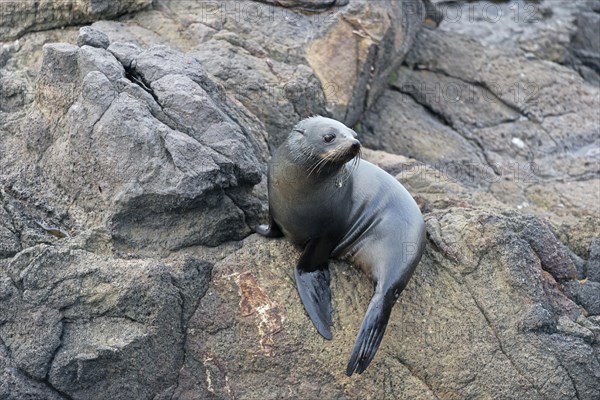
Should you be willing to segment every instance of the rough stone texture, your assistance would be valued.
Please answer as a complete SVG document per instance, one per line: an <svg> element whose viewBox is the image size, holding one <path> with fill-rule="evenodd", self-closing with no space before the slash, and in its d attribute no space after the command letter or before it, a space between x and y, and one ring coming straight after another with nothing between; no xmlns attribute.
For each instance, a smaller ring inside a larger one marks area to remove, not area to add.
<svg viewBox="0 0 600 400"><path fill-rule="evenodd" d="M577 321L582 312L559 290L553 290L554 278L543 270L541 261L530 243L541 238L539 233L529 233L526 227L540 222L533 218L524 219L515 213L505 215L474 209L457 213L452 209L427 215L427 223L431 241L422 263L394 309L389 326L373 365L357 380L344 376L344 367L372 288L361 272L341 263L335 263L332 269L333 317L333 340L329 343L313 333L314 329L303 313L294 285L290 255L299 256L299 252L282 240L267 241L256 237L246 240L242 249L216 264L210 288L190 322L185 361L174 398L189 398L206 390L219 398L437 398L527 398L533 399L594 398L599 395L600 369L592 332ZM245 350L237 353L230 350L234 343ZM563 330L556 324L563 317Z"/></svg>
<svg viewBox="0 0 600 400"><path fill-rule="evenodd" d="M173 384L177 376L177 368L183 361L183 343L185 339L185 328L197 302L207 289L212 264L193 258L167 262L160 261L120 260L90 252L86 248L90 246L98 249L98 241L108 241L108 237L98 233L91 233L70 242L54 246L38 245L21 252L1 272L0 337L16 367L32 379L45 382L59 393L75 398L148 398Z"/></svg>
<svg viewBox="0 0 600 400"><path fill-rule="evenodd" d="M0 205L0 258L7 258L13 256L21 250L21 244L16 230L12 223L10 216L3 206L3 201Z"/></svg>
<svg viewBox="0 0 600 400"><path fill-rule="evenodd" d="M104 18L111 18L148 7L153 2L149 0L57 0L49 1L21 0L17 1L11 0L3 0L0 4L0 41L9 40L19 37L28 32L62 27L72 25L88 23Z"/></svg>
<svg viewBox="0 0 600 400"><path fill-rule="evenodd" d="M110 44L110 42L107 35L100 31L88 26L81 28L77 42L78 46L83 47L81 46L88 45L94 47L102 48L106 49Z"/></svg>
<svg viewBox="0 0 600 400"><path fill-rule="evenodd" d="M593 23L600 10L594 2L437 2L441 11L426 10L439 27L420 31L423 2L266 0L262 2L110 2L54 2L1 2L0 45L0 399L317 399L393 398L402 399L596 399L600 398L600 248L599 91L596 81L597 43ZM300 252L284 240L267 240L251 234L251 225L266 218L265 164L269 152L300 117L313 113L332 115L354 125L366 147L362 154L400 180L415 197L427 221L428 243L423 260L395 308L377 357L362 376L345 377L344 367L373 288L363 273L340 261L332 262L334 340L323 341L306 316L293 283L293 265ZM494 22L482 18L483 7L496 7L510 18L515 11L522 19ZM93 24L92 36L80 35L79 24L149 6L142 11ZM450 21L457 7L476 17ZM13 11L35 9L38 17ZM345 90L333 92L332 82Z"/></svg>
<svg viewBox="0 0 600 400"><path fill-rule="evenodd" d="M600 282L584 281L585 282L570 281L565 284L565 293L573 300L579 304L591 315L600 315Z"/></svg>
<svg viewBox="0 0 600 400"><path fill-rule="evenodd" d="M297 7L303 9L316 9L327 8L333 6L342 6L348 4L349 0L258 0L265 3L272 4L285 7Z"/></svg>
<svg viewBox="0 0 600 400"><path fill-rule="evenodd" d="M271 146L277 146L285 139L285 135L298 120L314 114L329 115L352 126L382 92L389 74L402 61L425 17L426 9L421 1L310 1L260 2L229 0L218 2L186 2L166 0L155 10L139 13L126 23L98 21L94 26L106 32L113 41L125 41L144 46L160 43L184 50L191 50L203 63L207 71L218 79L228 93L236 98L263 121L269 134ZM319 11L310 13L307 8Z"/></svg>
<svg viewBox="0 0 600 400"><path fill-rule="evenodd" d="M63 397L43 383L35 381L29 378L15 366L5 346L0 341L0 396L4 399L10 400L31 399L41 399L54 400L63 399Z"/></svg>
<svg viewBox="0 0 600 400"><path fill-rule="evenodd" d="M598 216L598 171L600 127L599 121L600 93L597 87L590 86L573 70L547 61L529 57L520 50L485 46L470 36L442 30L444 22L438 31L422 30L403 67L397 70L390 88L367 114L361 128L364 143L370 147L396 153L403 153L436 167L449 179L458 179L494 194L501 202L561 221L573 216Z"/></svg>
<svg viewBox="0 0 600 400"><path fill-rule="evenodd" d="M34 107L23 119L8 127L7 147L14 145L7 169L14 178L8 189L16 193L26 190L20 181L41 175L54 184L39 183L38 189L55 191L56 197L53 206L64 210L68 203L73 226L101 225L109 228L114 238L125 248L174 249L195 244L216 245L228 240L239 239L250 230L246 224L256 222L261 208L250 188L261 181L262 164L268 155L260 123L237 103L226 97L208 77L195 58L164 47L155 47L136 54L127 70L109 51L85 45L81 48L66 44L45 44L41 69L37 81ZM19 157L28 157L38 161L28 170L22 170ZM19 135L26 135L26 143L19 140ZM182 212L189 216L182 219Z"/></svg>
<svg viewBox="0 0 600 400"><path fill-rule="evenodd" d="M565 2L558 0L549 0L538 2L523 0L489 3L491 2L445 2L439 6L444 17L443 30L465 34L488 46L499 47L511 50L517 47L531 57L537 57L571 66L590 82L597 85L600 83L598 68L600 40L597 33L598 19L598 2L594 0L585 0L574 2Z"/></svg>
<svg viewBox="0 0 600 400"><path fill-rule="evenodd" d="M596 237L592 239L589 250L589 258L586 265L586 276L590 281L600 282L600 237Z"/></svg>

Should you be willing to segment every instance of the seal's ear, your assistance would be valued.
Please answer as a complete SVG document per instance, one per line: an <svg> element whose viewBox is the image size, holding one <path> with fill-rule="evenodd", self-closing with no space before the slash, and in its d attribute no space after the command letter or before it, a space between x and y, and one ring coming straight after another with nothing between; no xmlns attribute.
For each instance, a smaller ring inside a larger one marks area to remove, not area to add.
<svg viewBox="0 0 600 400"><path fill-rule="evenodd" d="M295 132L297 132L303 135L305 134L305 130L304 129L300 129L296 128L292 130Z"/></svg>

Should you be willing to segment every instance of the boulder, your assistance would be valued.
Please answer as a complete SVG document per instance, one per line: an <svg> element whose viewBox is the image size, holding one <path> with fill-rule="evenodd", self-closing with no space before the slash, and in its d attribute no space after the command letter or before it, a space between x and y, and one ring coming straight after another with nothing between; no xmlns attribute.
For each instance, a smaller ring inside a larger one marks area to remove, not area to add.
<svg viewBox="0 0 600 400"><path fill-rule="evenodd" d="M301 1L251 1L195 2L163 1L159 9L137 14L125 24L118 22L99 22L93 25L108 34L112 41L127 41L146 46L159 43L190 51L202 61L208 73L217 78L228 93L239 100L265 124L271 146L275 147L282 143L290 129L302 118L316 114L329 115L351 126L355 124L365 109L371 106L384 89L388 76L402 61L427 15L427 1L329 1ZM180 31L181 35L173 35L174 30Z"/></svg>
<svg viewBox="0 0 600 400"><path fill-rule="evenodd" d="M98 243L108 240L108 236L97 232L89 232L77 239L54 246L38 245L19 253L0 273L0 322L1 354L10 354L11 365L32 381L29 390L34 398L44 398L35 394L40 381L46 383L56 398L58 394L72 398L150 398L175 383L178 367L184 359L183 347L186 327L198 301L206 291L213 264L189 257L168 262L143 260L120 260L107 255L96 254L90 250L99 251ZM10 370L7 374L13 381L24 378Z"/></svg>
<svg viewBox="0 0 600 400"><path fill-rule="evenodd" d="M445 31L443 22L438 31L422 30L402 66L394 74L390 87L367 113L359 129L366 145L375 149L404 154L435 167L449 180L456 179L494 194L500 201L515 208L547 216L560 223L572 216L599 216L596 205L598 181L596 167L600 155L597 151L600 134L597 114L600 96L599 88L589 85L575 70L540 59L532 59L521 51L485 45L467 34Z"/></svg>
<svg viewBox="0 0 600 400"><path fill-rule="evenodd" d="M598 328L595 323L582 316L580 308L559 290L553 277L543 269L543 263L532 244L539 239L528 227L540 222L534 218L524 219L517 213L504 214L474 208L430 213L426 217L430 240L424 257L394 309L379 351L372 364L359 379L348 378L344 373L351 348L372 291L372 286L361 271L341 262L332 262L333 340L328 342L318 335L304 311L293 281L294 260L301 254L283 239L271 240L253 236L245 240L242 248L215 265L210 287L190 321L186 345L186 356L176 389L172 392L173 398L191 398L199 394L221 398L407 398L483 398L487 397L549 399L579 398L592 399L599 395L600 366L596 357L597 345L589 329L581 325L584 321ZM558 320L572 328L563 330Z"/></svg>
<svg viewBox="0 0 600 400"><path fill-rule="evenodd" d="M8 40L19 37L28 32L39 30L44 30L79 24L89 23L104 18L112 18L148 7L153 2L149 0L57 0L49 2L42 2L31 0L23 1L3 1L0 5L0 19L2 23L0 27L0 41Z"/></svg>
<svg viewBox="0 0 600 400"><path fill-rule="evenodd" d="M41 174L47 182L40 182L39 191L48 188L61 194L53 206L64 209L69 205L74 224L82 226L104 226L111 230L118 247L139 249L174 249L194 244L217 245L225 241L239 239L249 231L248 224L256 223L262 208L251 188L261 181L267 153L261 124L238 103L228 98L207 75L197 59L165 47L156 47L144 51L133 49L132 61L124 66L119 60L127 54L116 50L117 59L110 51L86 45L50 44L45 46L41 70L37 80L34 106L19 126L11 127L29 137L26 148L17 148L14 155L28 156L39 161L30 171L14 170L15 175ZM180 219L182 211L188 218Z"/></svg>
<svg viewBox="0 0 600 400"><path fill-rule="evenodd" d="M0 50L0 399L69 399L348 398L451 399L473 398L600 399L599 231L598 194L598 88L595 84L593 20L599 8L590 2L439 2L437 11L426 1L307 0L199 2L151 1L0 2ZM354 127L364 145L363 156L397 178L415 198L426 219L428 241L423 259L396 305L378 354L362 376L345 377L345 367L373 288L367 277L347 263L332 259L333 341L321 339L304 311L294 283L293 268L300 251L283 239L267 239L252 234L252 226L267 219L266 161L298 119L316 113L332 116ZM533 12L539 19L490 22L493 10L525 18ZM423 19L439 28L421 30ZM467 17L452 20L460 8Z"/></svg>
<svg viewBox="0 0 600 400"><path fill-rule="evenodd" d="M77 43L80 47L87 45L94 47L102 48L106 49L110 44L110 42L107 35L100 31L88 26L80 28L80 31Z"/></svg>

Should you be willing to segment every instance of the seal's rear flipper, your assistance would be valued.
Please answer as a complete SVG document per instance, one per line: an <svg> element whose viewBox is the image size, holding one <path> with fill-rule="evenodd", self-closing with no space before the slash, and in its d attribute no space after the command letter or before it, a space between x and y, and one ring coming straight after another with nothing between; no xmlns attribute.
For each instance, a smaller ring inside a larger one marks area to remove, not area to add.
<svg viewBox="0 0 600 400"><path fill-rule="evenodd" d="M374 294L362 323L353 347L350 359L347 366L346 374L350 376L355 372L362 373L369 365L376 353L380 344L388 322L393 304L386 304L382 295Z"/></svg>
<svg viewBox="0 0 600 400"><path fill-rule="evenodd" d="M303 271L296 267L295 270L295 277L298 290L305 309L318 332L327 340L332 340L332 335L330 329L332 322L331 314L332 310L331 302L330 279L329 269L326 263L322 268L309 272Z"/></svg>
<svg viewBox="0 0 600 400"><path fill-rule="evenodd" d="M261 235L270 238L276 238L284 236L279 227L270 215L268 225L259 225L255 227L255 231Z"/></svg>

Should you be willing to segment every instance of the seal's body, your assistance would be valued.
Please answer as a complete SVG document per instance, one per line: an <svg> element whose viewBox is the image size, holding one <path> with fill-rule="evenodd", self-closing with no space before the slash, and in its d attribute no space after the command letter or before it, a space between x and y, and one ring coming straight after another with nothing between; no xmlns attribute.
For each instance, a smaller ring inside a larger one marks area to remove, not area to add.
<svg viewBox="0 0 600 400"><path fill-rule="evenodd" d="M363 270L375 284L375 290L354 345L346 373L363 372L372 360L382 339L393 305L410 278L423 253L425 242L424 222L417 204L403 186L389 174L372 164L358 158L360 146L355 133L340 122L322 117L313 117L300 122L290 134L286 141L275 153L270 161L268 178L270 225L257 227L257 232L270 237L284 235L291 241L304 249L295 270L297 286L305 308L318 331L327 339L331 339L331 295L329 287L328 259L332 257L345 258Z"/></svg>

